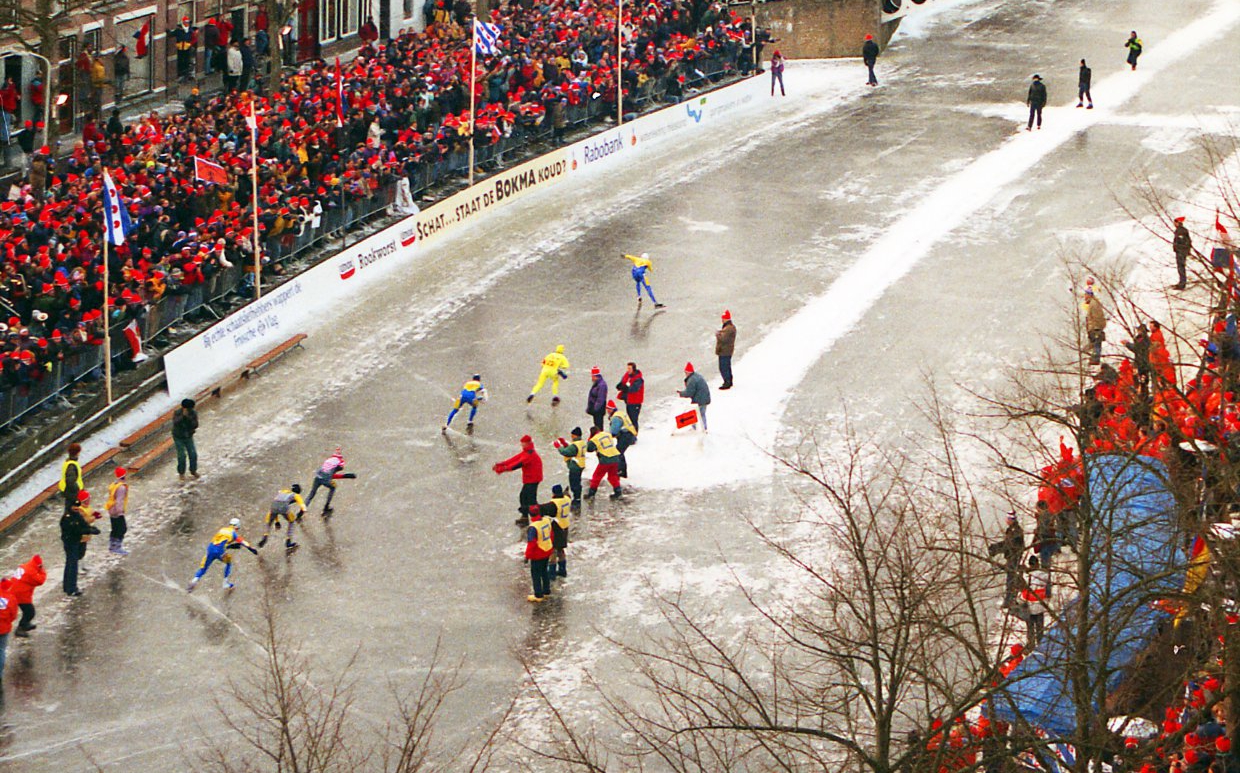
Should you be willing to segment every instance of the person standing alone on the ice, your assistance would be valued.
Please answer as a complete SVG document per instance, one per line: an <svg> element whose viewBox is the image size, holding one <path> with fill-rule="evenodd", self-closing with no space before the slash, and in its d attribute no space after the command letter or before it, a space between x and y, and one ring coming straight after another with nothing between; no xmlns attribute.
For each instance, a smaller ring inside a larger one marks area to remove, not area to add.
<svg viewBox="0 0 1240 773"><path fill-rule="evenodd" d="M1086 314L1085 327L1090 349L1091 365L1100 365L1102 344L1105 339L1106 318L1105 312L1100 301L1096 299L1092 285L1085 289L1084 309Z"/></svg>
<svg viewBox="0 0 1240 773"><path fill-rule="evenodd" d="M724 390L732 389L733 383L733 377L731 363L735 345L736 333L729 310L725 310L721 316L722 323L721 328L716 333L716 343L715 352L718 358L719 371L723 381L719 389Z"/></svg>
<svg viewBox="0 0 1240 773"><path fill-rule="evenodd" d="M1185 216L1175 218L1175 229L1173 239L1173 247L1178 275L1178 282L1174 289L1183 290L1186 286L1186 269L1187 259L1193 248L1191 236L1184 224Z"/></svg>
<svg viewBox="0 0 1240 773"><path fill-rule="evenodd" d="M699 374L695 372L693 365L690 361L685 367L685 389L678 392L679 396L690 399L697 409L704 433L708 430L706 412L706 408L711 401L709 388L704 378Z"/></svg>
<svg viewBox="0 0 1240 773"><path fill-rule="evenodd" d="M1027 101L1030 111L1026 130L1031 131L1036 120L1037 128L1040 129L1042 125L1042 115L1043 109L1047 102L1048 96L1046 88L1038 74L1034 74L1028 92Z"/></svg>
<svg viewBox="0 0 1240 773"><path fill-rule="evenodd" d="M656 299L646 277L647 273L653 271L652 261L647 253L643 252L640 256L626 254L622 256L632 262L631 276L635 282L638 307L640 308L643 300L642 295L643 287L654 304L655 309L664 308L664 304L659 303Z"/></svg>
<svg viewBox="0 0 1240 773"><path fill-rule="evenodd" d="M1127 62L1135 72L1137 68L1138 60L1143 51L1143 43L1135 30L1130 32L1130 36L1126 42L1125 47L1128 51Z"/></svg>
<svg viewBox="0 0 1240 773"><path fill-rule="evenodd" d="M528 523L529 506L537 504L538 487L543 479L543 466L541 458L536 451L531 435L525 435L520 438L521 451L509 458L494 465L493 470L497 475L519 469L522 473L522 485L519 495L518 511L520 515L516 522L520 526Z"/></svg>
<svg viewBox="0 0 1240 773"><path fill-rule="evenodd" d="M594 429L602 429L604 424L604 417L608 400L608 385L602 376L599 368L595 366L591 370L592 385L588 394L586 413L592 417Z"/></svg>
<svg viewBox="0 0 1240 773"><path fill-rule="evenodd" d="M770 61L771 79L771 96L775 95L774 94L776 83L778 83L781 96L786 96L783 79L783 75L785 67L785 60L780 51L775 50Z"/></svg>
<svg viewBox="0 0 1240 773"><path fill-rule="evenodd" d="M199 425L198 416L195 409L196 404L194 400L186 398L181 401L181 406L174 414L172 422L172 435L176 449L177 457L177 469L179 476L183 481L187 470L187 460L189 474L195 478L199 477L197 470L198 459L195 442L193 437Z"/></svg>
<svg viewBox="0 0 1240 773"><path fill-rule="evenodd" d="M527 403L532 402L547 380L551 381L552 396L552 406L558 405L560 401L558 394L558 386L560 379L568 379L569 362L564 354L564 344L559 344L554 351L545 356L542 360L540 374L527 399Z"/></svg>
<svg viewBox="0 0 1240 773"><path fill-rule="evenodd" d="M1084 106L1088 109L1093 109L1092 96L1090 92L1092 76L1092 70L1087 65L1085 59L1081 59L1080 63L1078 85L1078 109Z"/></svg>
<svg viewBox="0 0 1240 773"><path fill-rule="evenodd" d="M878 45L874 40L872 34L866 34L862 50L862 59L868 70L868 76L867 85L877 87L878 83L874 69L880 50Z"/></svg>

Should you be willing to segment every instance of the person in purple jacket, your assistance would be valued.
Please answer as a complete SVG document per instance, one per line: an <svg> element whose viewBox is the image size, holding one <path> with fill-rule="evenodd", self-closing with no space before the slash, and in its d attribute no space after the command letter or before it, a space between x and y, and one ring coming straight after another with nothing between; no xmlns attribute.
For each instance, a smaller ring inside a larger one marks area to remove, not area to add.
<svg viewBox="0 0 1240 773"><path fill-rule="evenodd" d="M593 419L595 430L603 430L606 407L608 399L608 386L601 374L600 369L596 366L591 369L592 384L588 397L586 411Z"/></svg>

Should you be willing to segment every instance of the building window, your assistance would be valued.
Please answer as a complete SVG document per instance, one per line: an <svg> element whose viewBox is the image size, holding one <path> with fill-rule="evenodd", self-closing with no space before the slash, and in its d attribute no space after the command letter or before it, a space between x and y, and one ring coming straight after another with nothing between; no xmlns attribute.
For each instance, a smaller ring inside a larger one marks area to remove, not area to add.
<svg viewBox="0 0 1240 773"><path fill-rule="evenodd" d="M319 0L321 41L326 42L356 34L360 28L362 17L363 0Z"/></svg>

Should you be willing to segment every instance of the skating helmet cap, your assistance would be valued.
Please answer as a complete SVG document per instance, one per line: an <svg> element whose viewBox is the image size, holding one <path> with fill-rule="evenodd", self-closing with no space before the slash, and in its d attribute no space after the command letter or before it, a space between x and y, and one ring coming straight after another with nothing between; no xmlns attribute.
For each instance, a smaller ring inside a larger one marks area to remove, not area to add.
<svg viewBox="0 0 1240 773"><path fill-rule="evenodd" d="M683 372L690 373L694 372L694 368L692 362L687 362Z"/></svg>
<svg viewBox="0 0 1240 773"><path fill-rule="evenodd" d="M80 490L77 495L77 502L85 502L89 501L90 497L89 492L85 490Z"/></svg>
<svg viewBox="0 0 1240 773"><path fill-rule="evenodd" d="M617 410L617 406L614 400L609 400L606 405L607 410L613 411Z"/></svg>
<svg viewBox="0 0 1240 773"><path fill-rule="evenodd" d="M472 378L477 381L481 381L481 377L482 378L480 374L474 373L476 374L473 374Z"/></svg>
<svg viewBox="0 0 1240 773"><path fill-rule="evenodd" d="M593 376L597 376L601 375L600 369L597 365L591 368L590 375Z"/></svg>
<svg viewBox="0 0 1240 773"><path fill-rule="evenodd" d="M291 491L296 494L301 494L302 489L299 483L293 483L290 488Z"/></svg>
<svg viewBox="0 0 1240 773"><path fill-rule="evenodd" d="M126 468L120 467L116 467L114 473L116 478L122 478L126 476L127 472Z"/></svg>
<svg viewBox="0 0 1240 773"><path fill-rule="evenodd" d="M649 257L648 253L644 252L639 256L643 259L648 259Z"/></svg>
<svg viewBox="0 0 1240 773"><path fill-rule="evenodd" d="M556 353L560 353L561 355L564 351L564 346L565 345L561 344L556 346Z"/></svg>
<svg viewBox="0 0 1240 773"><path fill-rule="evenodd" d="M233 527L240 527L241 523L240 519L235 517L229 520L229 525Z"/></svg>

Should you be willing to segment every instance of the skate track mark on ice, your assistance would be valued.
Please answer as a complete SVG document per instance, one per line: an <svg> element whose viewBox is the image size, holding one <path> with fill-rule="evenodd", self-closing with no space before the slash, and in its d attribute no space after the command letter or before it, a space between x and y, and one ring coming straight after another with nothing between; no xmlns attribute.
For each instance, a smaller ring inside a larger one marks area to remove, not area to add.
<svg viewBox="0 0 1240 773"><path fill-rule="evenodd" d="M726 393L713 388L707 419L716 430L703 439L700 452L690 449L685 437L692 431L672 432L673 416L689 408L683 400L665 400L652 407L639 443L629 451L641 464L643 489L690 489L726 485L772 475L774 468L771 456L788 401L809 370L864 317L869 309L949 234L1072 137L1091 128L1099 111L1074 111L1072 101L1053 111L1045 129L1029 133L1021 131L944 181L895 222L827 289L738 358L734 365L738 387ZM1225 36L1240 20L1240 2L1219 0L1209 12L1146 50L1139 71L1120 70L1099 82L1097 91L1108 95L1108 107L1117 108L1131 100L1160 73L1189 56L1203 44Z"/></svg>

